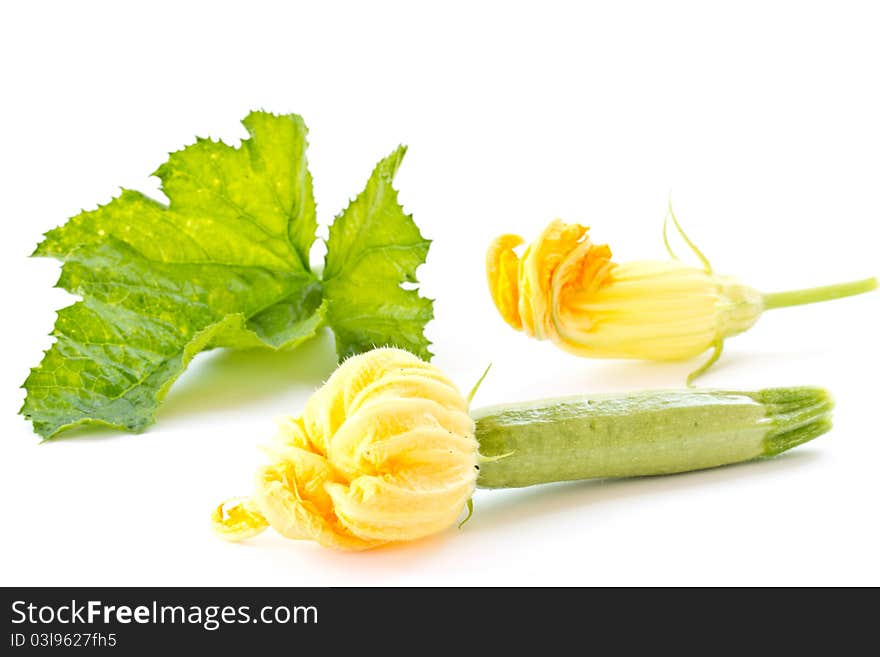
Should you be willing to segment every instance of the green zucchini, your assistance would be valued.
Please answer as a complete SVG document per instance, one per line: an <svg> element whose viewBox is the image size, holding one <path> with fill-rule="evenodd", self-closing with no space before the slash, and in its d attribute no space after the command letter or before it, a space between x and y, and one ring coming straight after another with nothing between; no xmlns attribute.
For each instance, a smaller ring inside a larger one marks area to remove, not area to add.
<svg viewBox="0 0 880 657"><path fill-rule="evenodd" d="M481 459L477 485L484 488L510 488L564 480L660 475L714 467L776 455L828 432L833 401L826 390L814 387L769 388L755 392L708 390L657 391L588 397L559 398L489 407L473 411Z"/></svg>

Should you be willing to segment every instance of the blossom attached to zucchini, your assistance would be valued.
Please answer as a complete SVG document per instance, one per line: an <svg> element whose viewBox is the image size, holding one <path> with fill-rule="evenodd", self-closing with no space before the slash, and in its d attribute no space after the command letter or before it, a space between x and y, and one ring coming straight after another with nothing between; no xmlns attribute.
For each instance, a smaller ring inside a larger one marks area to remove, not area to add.
<svg viewBox="0 0 880 657"><path fill-rule="evenodd" d="M439 369L400 349L377 349L346 360L307 403L303 416L284 420L274 441L266 448L271 462L258 471L252 498L222 505L215 510L214 526L225 539L238 540L255 535L269 526L291 539L312 539L325 546L349 549L367 549L393 541L414 540L441 530L454 523L473 493L477 474L477 445L474 435L474 422L468 414L468 402Z"/></svg>
<svg viewBox="0 0 880 657"><path fill-rule="evenodd" d="M684 360L714 348L711 359L691 375L691 379L709 367L720 356L724 340L752 327L764 310L828 300L870 291L878 287L875 279L784 293L763 294L732 277L715 274L708 261L682 231L682 236L704 265L696 268L676 259L614 263L608 245L596 245L589 239L587 227L555 220L519 256L514 249L524 243L522 237L502 234L488 248L486 267L489 289L498 312L510 326L540 340L548 340L576 355L597 358L633 358L651 360ZM670 217L681 230L670 208Z"/></svg>
<svg viewBox="0 0 880 657"><path fill-rule="evenodd" d="M327 547L362 550L439 533L454 524L469 503L475 486L486 488L518 487L563 480L667 474L719 466L778 454L823 434L830 428L831 399L821 388L779 388L753 392L691 390L555 399L498 406L468 413L468 401L441 370L400 349L382 348L349 358L309 400L301 417L284 420L275 441L267 450L270 462L258 470L252 497L222 504L212 514L213 527L222 538L234 541L250 538L270 527L289 539L311 539Z"/></svg>

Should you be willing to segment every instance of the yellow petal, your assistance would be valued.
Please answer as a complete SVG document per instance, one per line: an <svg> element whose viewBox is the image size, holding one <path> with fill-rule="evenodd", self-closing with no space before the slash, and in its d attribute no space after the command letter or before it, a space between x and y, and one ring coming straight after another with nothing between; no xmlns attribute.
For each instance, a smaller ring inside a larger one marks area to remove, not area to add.
<svg viewBox="0 0 880 657"><path fill-rule="evenodd" d="M377 546L381 541L366 541L350 534L339 523L334 512L332 500L327 492L326 487L334 478L328 464L304 458L286 463L265 467L258 472L256 491L253 499L273 529L287 538L313 540L324 546L357 550Z"/></svg>
<svg viewBox="0 0 880 657"><path fill-rule="evenodd" d="M499 237L492 242L487 253L486 264L487 278L491 295L494 303L505 322L517 330L522 329L522 321L519 314L519 258L513 249L523 243L523 239L519 236L507 234Z"/></svg>
<svg viewBox="0 0 880 657"><path fill-rule="evenodd" d="M258 535L268 527L269 523L256 507L252 500L229 500L217 506L211 516L213 530L220 536L229 541L239 541Z"/></svg>

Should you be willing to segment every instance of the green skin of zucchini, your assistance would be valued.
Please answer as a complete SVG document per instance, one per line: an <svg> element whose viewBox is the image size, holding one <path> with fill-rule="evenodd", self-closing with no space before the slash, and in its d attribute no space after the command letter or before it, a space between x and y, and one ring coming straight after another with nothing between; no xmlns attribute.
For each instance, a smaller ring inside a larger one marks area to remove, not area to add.
<svg viewBox="0 0 880 657"><path fill-rule="evenodd" d="M511 488L558 481L662 475L714 467L773 456L815 438L829 430L833 402L825 389L810 387L764 389L756 392L709 390L658 391L590 397L561 398L489 407L473 411L481 458L477 486L484 488Z"/></svg>

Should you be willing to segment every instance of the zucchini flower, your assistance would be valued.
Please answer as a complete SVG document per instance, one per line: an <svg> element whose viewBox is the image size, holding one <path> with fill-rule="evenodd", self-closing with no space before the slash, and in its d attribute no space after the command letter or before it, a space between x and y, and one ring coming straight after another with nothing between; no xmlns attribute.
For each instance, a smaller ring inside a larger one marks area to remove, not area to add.
<svg viewBox="0 0 880 657"><path fill-rule="evenodd" d="M218 507L213 516L215 529L229 541L251 537L270 526L289 539L312 539L325 546L358 550L375 547L388 542L418 539L452 525L473 494L477 472L477 447L467 401L439 369L400 349L377 349L345 361L307 403L303 416L282 421L274 441L266 449L271 462L257 472L253 497Z"/></svg>
<svg viewBox="0 0 880 657"><path fill-rule="evenodd" d="M831 398L822 388L778 388L752 392L709 390L666 391L555 399L504 405L468 412L469 396L466 400L439 369L402 350L382 348L348 359L307 402L303 416L284 420L273 444L267 450L270 462L257 470L252 497L221 504L211 515L215 531L232 542L255 536L270 527L289 539L310 539L330 548L361 550L438 533L453 525L465 507L472 511L471 496L476 486L492 489L592 478L669 474L773 456L819 436L830 428Z"/></svg>
<svg viewBox="0 0 880 657"><path fill-rule="evenodd" d="M671 252L664 223L664 240L672 260L613 263L610 247L590 241L587 227L555 220L519 255L513 250L525 241L517 235L501 235L488 248L486 266L489 287L496 309L510 326L540 340L550 340L563 349L580 356L598 358L633 358L651 360L684 360L698 355L711 348L715 350L709 360L689 377L689 382L719 359L725 339L749 329L765 310L845 297L876 289L877 281L873 278L854 282L790 292L763 294L732 277L715 274L707 259L685 235L670 208L669 215L685 241L704 265L697 267L683 263Z"/></svg>

